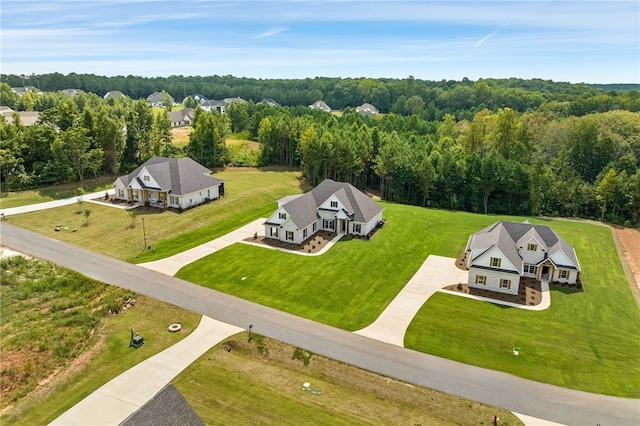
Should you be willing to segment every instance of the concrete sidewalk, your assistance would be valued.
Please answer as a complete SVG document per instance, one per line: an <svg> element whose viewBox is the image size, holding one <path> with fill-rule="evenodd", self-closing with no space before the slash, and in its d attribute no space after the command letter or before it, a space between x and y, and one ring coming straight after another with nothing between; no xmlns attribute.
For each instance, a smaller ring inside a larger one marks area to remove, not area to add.
<svg viewBox="0 0 640 426"><path fill-rule="evenodd" d="M404 346L404 336L408 326L424 303L436 292L445 286L460 283L466 283L468 279L468 272L458 269L455 265L455 259L440 256L430 255L406 285L373 324L354 333L402 347Z"/></svg>
<svg viewBox="0 0 640 426"><path fill-rule="evenodd" d="M1 211L6 216L48 209L69 205L77 203L78 197L82 197L83 201L89 202L93 199L98 198L104 198L105 192L112 196L115 192L114 188L102 191L62 199L16 207L4 209Z"/></svg>
<svg viewBox="0 0 640 426"><path fill-rule="evenodd" d="M150 262L138 264L138 266L168 275L173 276L183 267L210 254L227 247L235 243L254 236L256 232L260 234L264 231L264 218L260 218L246 225L220 237L208 242L170 257Z"/></svg>
<svg viewBox="0 0 640 426"><path fill-rule="evenodd" d="M51 425L75 425L79 426L94 425L117 425L147 402L184 369L210 349L221 341L230 336L243 331L244 329L203 316L199 325L190 335L174 345L133 367L101 387L52 422Z"/></svg>

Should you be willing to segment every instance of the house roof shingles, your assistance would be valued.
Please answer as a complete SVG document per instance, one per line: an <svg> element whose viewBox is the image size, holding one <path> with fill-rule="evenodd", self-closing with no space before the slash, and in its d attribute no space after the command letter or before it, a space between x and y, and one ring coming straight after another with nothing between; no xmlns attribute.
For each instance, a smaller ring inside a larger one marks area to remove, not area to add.
<svg viewBox="0 0 640 426"><path fill-rule="evenodd" d="M159 425L170 426L204 426L205 424L174 385L170 383L166 386L151 399L136 411L127 417L119 426L155 426Z"/></svg>
<svg viewBox="0 0 640 426"><path fill-rule="evenodd" d="M522 260L517 249L534 237L546 252L545 260L559 251L563 251L574 265L562 265L580 270L575 250L565 241L550 227L543 225L534 225L527 222L521 223L503 221L499 221L472 235L467 246L467 250L471 250L475 248L486 248L473 259L480 256L490 249L497 246L505 255L510 262L521 272L522 266Z"/></svg>
<svg viewBox="0 0 640 426"><path fill-rule="evenodd" d="M225 181L210 176L210 170L188 157L178 158L153 157L126 176L119 177L125 186L129 186L133 180L137 178L142 169L146 168L150 174L161 188L151 188L169 192L173 195L184 195L214 186L219 185ZM147 187L142 180L138 180L142 187Z"/></svg>
<svg viewBox="0 0 640 426"><path fill-rule="evenodd" d="M347 210L347 213L353 221L360 222L367 222L376 216L383 208L363 193L349 183L337 182L330 179L326 179L311 191L288 202L283 204L283 208L289 213L291 219L298 229L304 229L312 223L317 220L317 209L334 194Z"/></svg>

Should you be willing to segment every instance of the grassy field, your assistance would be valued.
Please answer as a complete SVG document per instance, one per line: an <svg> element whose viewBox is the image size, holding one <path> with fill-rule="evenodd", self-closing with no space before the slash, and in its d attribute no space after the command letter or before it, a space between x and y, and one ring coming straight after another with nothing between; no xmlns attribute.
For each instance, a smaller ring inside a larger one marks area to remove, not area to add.
<svg viewBox="0 0 640 426"><path fill-rule="evenodd" d="M199 324L200 315L139 295L135 295L135 306L112 316L106 316L106 310L113 300L119 302L131 294L127 291L88 279L77 274L40 261L3 260L2 299L2 370L2 409L1 424L24 425L47 424L96 389L122 372L182 339ZM129 348L130 327L134 327L145 338L146 344L138 350ZM5 389L12 374L5 369L12 370L20 381L20 388ZM183 326L182 333L169 333L166 326L179 321Z"/></svg>
<svg viewBox="0 0 640 426"><path fill-rule="evenodd" d="M84 226L85 219L75 204L50 210L23 214L9 217L10 223L118 258L137 263L163 258L196 246L226 233L258 218L270 214L277 206L275 200L289 194L302 192L306 187L298 172L266 169L230 169L213 175L225 181L225 198L180 213L151 208L138 209L140 213L134 223L125 210L85 202L82 207L92 209L89 226ZM144 218L147 241L153 246L153 250L144 251L142 220ZM63 225L58 233L54 230L57 224Z"/></svg>
<svg viewBox="0 0 640 426"><path fill-rule="evenodd" d="M72 197L77 197L86 194L111 189L115 179L112 177L102 177L102 178L52 186L32 190L13 192L3 192L0 198L0 209L15 207Z"/></svg>
<svg viewBox="0 0 640 426"><path fill-rule="evenodd" d="M254 167L258 166L262 152L262 144L248 140L236 139L227 139L226 144L229 149L231 156L231 164L242 167Z"/></svg>
<svg viewBox="0 0 640 426"><path fill-rule="evenodd" d="M561 386L625 397L640 398L640 314L621 267L610 228L591 224L555 221L551 225L564 239L575 247L582 267L585 292L551 289L552 308L539 312L519 310L443 294L437 294L428 300L414 319L406 333L405 344L410 348L466 363L508 372L530 379L547 382ZM519 357L512 356L513 347L519 347Z"/></svg>
<svg viewBox="0 0 640 426"><path fill-rule="evenodd" d="M414 320L405 337L408 347L475 365L508 372L530 379L577 389L626 397L640 397L640 338L640 313L625 279L609 228L585 223L553 221L553 228L575 247L584 269L583 275L586 291L581 293L552 292L552 308L542 312L531 312L439 294L428 301ZM384 203L388 223L371 241L353 240L342 241L320 257L305 257L239 244L234 245L183 268L177 275L181 278L291 313L348 330L357 330L373 322L411 277L429 254L456 257L464 247L468 235L500 219L524 220L521 218L508 218L428 209ZM513 357L511 350L516 346L522 348L521 357ZM533 223L551 224L547 221L531 219ZM599 241L596 251L592 241Z"/></svg>
<svg viewBox="0 0 640 426"><path fill-rule="evenodd" d="M511 413L474 402L373 374L254 334L251 343L247 343L246 336L239 335L212 349L173 380L176 386L207 425L247 424L297 425L301 423L312 425L394 424L415 425L452 425L456 424L473 425L490 424L493 415L499 415L502 425L522 424ZM310 391L302 389L305 382L310 383Z"/></svg>

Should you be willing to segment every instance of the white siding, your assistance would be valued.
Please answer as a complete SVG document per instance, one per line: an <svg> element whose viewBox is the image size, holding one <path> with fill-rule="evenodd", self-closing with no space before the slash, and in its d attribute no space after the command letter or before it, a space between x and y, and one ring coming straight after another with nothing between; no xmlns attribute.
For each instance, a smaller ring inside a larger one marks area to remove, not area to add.
<svg viewBox="0 0 640 426"><path fill-rule="evenodd" d="M373 230L378 223L382 221L382 212L381 210L378 214L367 223L366 222L366 226L363 226L363 235L366 235Z"/></svg>
<svg viewBox="0 0 640 426"><path fill-rule="evenodd" d="M576 266L563 251L559 251L550 256L550 257L554 264L560 266L560 265L571 266Z"/></svg>
<svg viewBox="0 0 640 426"><path fill-rule="evenodd" d="M524 244L519 249L519 253L523 260L523 263L533 264L537 264L543 260L545 253L542 245L535 239L531 239ZM528 244L533 244L537 245L537 251L532 251L528 250Z"/></svg>
<svg viewBox="0 0 640 426"><path fill-rule="evenodd" d="M468 283L469 287L482 289L509 294L518 294L519 286L519 275L517 274L502 273L495 271L473 268L469 268L469 279ZM502 279L512 280L510 289L499 287ZM476 284L476 275L485 276L486 278L486 284L482 285Z"/></svg>
<svg viewBox="0 0 640 426"><path fill-rule="evenodd" d="M335 195L333 195L327 199L323 204L319 206L319 209L336 210L340 210L345 209L343 205L338 199ZM337 203L337 207L335 207L331 205L332 202Z"/></svg>
<svg viewBox="0 0 640 426"><path fill-rule="evenodd" d="M477 259L473 260L473 265L476 266L493 267L490 263L491 258L497 258L501 259L500 266L498 269L505 270L509 270L518 273L520 264L517 267L511 263L500 249L496 247L492 248Z"/></svg>
<svg viewBox="0 0 640 426"><path fill-rule="evenodd" d="M564 283L575 284L577 278L578 272L574 270L562 269L555 269L553 276L553 281L558 281L556 282ZM561 274L563 270L568 272L568 278L561 278Z"/></svg>

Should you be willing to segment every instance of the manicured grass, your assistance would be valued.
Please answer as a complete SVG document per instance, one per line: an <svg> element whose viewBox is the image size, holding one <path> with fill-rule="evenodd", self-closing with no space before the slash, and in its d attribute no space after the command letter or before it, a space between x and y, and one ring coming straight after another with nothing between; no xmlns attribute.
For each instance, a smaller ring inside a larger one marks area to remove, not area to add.
<svg viewBox="0 0 640 426"><path fill-rule="evenodd" d="M626 281L609 228L590 224L555 221L550 225L566 240L575 247L582 267L585 292L577 293L557 289L551 291L552 304L550 309L538 312L524 311L438 293L428 300L415 318L407 331L405 342L407 347L462 362L507 372L531 379L587 391L634 398L640 397L640 313ZM519 356L514 356L511 350L519 346Z"/></svg>
<svg viewBox="0 0 640 426"><path fill-rule="evenodd" d="M81 196L85 194L111 189L115 178L113 177L101 177L101 178L77 182L46 187L38 189L13 192L2 192L0 199L0 209L4 209L14 207L73 197Z"/></svg>
<svg viewBox="0 0 640 426"><path fill-rule="evenodd" d="M421 351L566 387L627 397L640 397L640 338L640 313L626 281L608 228L593 224L529 219L537 223L549 224L576 249L583 268L584 293L566 293L553 290L551 309L541 312L499 307L458 297L438 294L427 302L412 324L406 335L406 345ZM457 257L467 241L468 235L500 219L521 221L525 218L486 216L383 203L388 224L369 241L356 240L342 241L320 257L305 257L241 244L237 244L184 267L177 275L181 278L291 313L348 330L357 330L372 323L409 280L429 254ZM522 348L521 357L513 357L511 350L516 346Z"/></svg>
<svg viewBox="0 0 640 426"><path fill-rule="evenodd" d="M15 406L0 417L0 423L8 425L43 425L49 423L104 384L126 370L183 339L199 325L200 315L142 296L136 296L136 305L131 309L105 320L96 328L95 332L89 339L90 353L91 357L84 363L68 366L47 385L19 402ZM138 349L129 348L129 342L131 326L145 338L145 344ZM182 331L178 333L169 333L166 327L175 322L182 323Z"/></svg>
<svg viewBox="0 0 640 426"><path fill-rule="evenodd" d="M229 169L213 175L225 180L225 197L180 213L151 208L142 208L133 226L128 213L121 209L85 202L82 207L92 210L89 226L84 226L85 219L75 204L40 212L28 213L9 217L10 223L121 259L137 263L158 259L175 254L213 239L256 219L270 214L276 207L276 200L286 195L302 192L306 188L299 172L267 169ZM144 218L147 241L154 248L144 252L143 232L141 218ZM57 224L62 224L62 231L54 231Z"/></svg>
<svg viewBox="0 0 640 426"><path fill-rule="evenodd" d="M246 334L236 336L212 349L184 371L173 382L206 424L266 424L289 425L382 424L417 425L490 424L492 416L498 414L502 425L522 424L511 413L471 401L390 379L289 346L254 334L251 343L247 343ZM302 389L305 382L310 382L310 391Z"/></svg>
<svg viewBox="0 0 640 426"><path fill-rule="evenodd" d="M355 331L372 323L410 279L429 254L449 255L460 252L467 240L459 235L467 235L478 227L478 221L487 225L497 219L491 217L424 209L390 203L381 203L385 207L384 216L389 222L369 241L354 239L343 239L322 256L307 257L241 244L234 245L184 267L176 276L249 300L344 329Z"/></svg>

